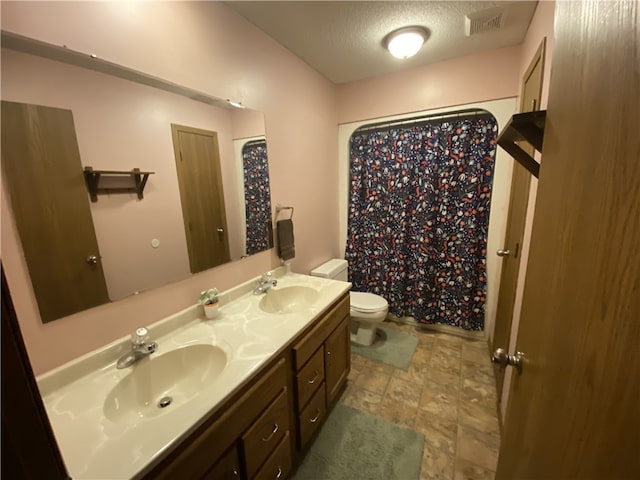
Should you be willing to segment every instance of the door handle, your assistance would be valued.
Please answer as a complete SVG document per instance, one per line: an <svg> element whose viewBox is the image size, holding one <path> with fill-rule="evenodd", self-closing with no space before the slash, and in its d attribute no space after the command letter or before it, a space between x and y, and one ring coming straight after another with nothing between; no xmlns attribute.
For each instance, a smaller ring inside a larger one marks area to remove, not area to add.
<svg viewBox="0 0 640 480"><path fill-rule="evenodd" d="M218 233L224 233L224 229L219 227L219 228L216 229Z"/></svg>
<svg viewBox="0 0 640 480"><path fill-rule="evenodd" d="M496 255L502 257L507 256L510 254L510 250L504 250L500 249L496 251Z"/></svg>
<svg viewBox="0 0 640 480"><path fill-rule="evenodd" d="M524 353L518 352L514 355L509 355L503 348L499 348L494 351L492 358L492 362L498 365L502 368L505 368L507 366L514 366L519 374L523 373L522 372L524 357Z"/></svg>
<svg viewBox="0 0 640 480"><path fill-rule="evenodd" d="M98 258L96 255L91 255L86 258L86 263L92 265L93 265L97 264Z"/></svg>

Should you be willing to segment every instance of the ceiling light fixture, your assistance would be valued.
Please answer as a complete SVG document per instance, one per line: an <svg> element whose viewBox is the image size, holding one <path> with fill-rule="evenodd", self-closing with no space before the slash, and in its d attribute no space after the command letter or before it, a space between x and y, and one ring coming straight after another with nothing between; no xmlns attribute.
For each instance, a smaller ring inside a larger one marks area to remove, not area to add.
<svg viewBox="0 0 640 480"><path fill-rule="evenodd" d="M417 54L428 37L429 33L427 29L419 26L411 26L402 28L394 31L387 35L384 40L384 45L394 57L401 59L409 58Z"/></svg>

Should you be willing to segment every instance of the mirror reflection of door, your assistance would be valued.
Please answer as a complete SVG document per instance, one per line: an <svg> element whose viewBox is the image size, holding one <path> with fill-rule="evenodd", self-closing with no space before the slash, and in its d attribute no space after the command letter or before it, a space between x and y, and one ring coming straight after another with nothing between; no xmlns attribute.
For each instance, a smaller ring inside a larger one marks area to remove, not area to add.
<svg viewBox="0 0 640 480"><path fill-rule="evenodd" d="M218 137L216 132L172 124L172 131L177 173L190 267L191 273L197 273L230 261L229 246L218 142Z"/></svg>
<svg viewBox="0 0 640 480"><path fill-rule="evenodd" d="M105 279L87 194L73 119L71 110L2 101L2 172L11 200L15 223L20 236L42 322L47 322L109 302Z"/></svg>
<svg viewBox="0 0 640 480"><path fill-rule="evenodd" d="M529 197L531 173L518 163L514 161L514 166L507 222L507 229L503 251L508 253L503 258L493 342L492 349L503 348L508 348L510 338L521 257L520 253L523 241ZM546 39L544 39L534 56L523 78L520 108L520 112L527 112L539 110L542 88ZM500 401L505 374L504 369L494 364L498 400ZM525 142L519 146L533 157L534 148Z"/></svg>

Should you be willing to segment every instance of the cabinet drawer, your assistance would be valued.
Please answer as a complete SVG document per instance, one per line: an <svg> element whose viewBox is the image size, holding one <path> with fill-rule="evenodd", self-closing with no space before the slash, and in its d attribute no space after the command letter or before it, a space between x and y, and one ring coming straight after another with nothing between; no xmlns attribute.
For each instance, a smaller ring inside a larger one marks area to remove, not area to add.
<svg viewBox="0 0 640 480"><path fill-rule="evenodd" d="M250 477L255 473L263 462L276 447L281 439L288 433L289 426L288 392L285 387L276 399L245 433L242 437L242 442L244 449L246 461L247 475Z"/></svg>
<svg viewBox="0 0 640 480"><path fill-rule="evenodd" d="M316 351L329 335L343 319L349 315L350 304L349 303L349 293L340 299L308 333L297 343L293 347L294 355L295 369L300 370L303 366Z"/></svg>
<svg viewBox="0 0 640 480"><path fill-rule="evenodd" d="M300 440L300 446L302 450L322 422L326 413L325 390L325 385L324 382L317 391L299 416Z"/></svg>
<svg viewBox="0 0 640 480"><path fill-rule="evenodd" d="M292 451L289 432L287 432L282 440L273 453L254 477L252 477L252 480L273 480L284 479L288 474L292 466Z"/></svg>
<svg viewBox="0 0 640 480"><path fill-rule="evenodd" d="M302 369L298 374L296 378L298 398L298 407L301 411L308 401L323 381L325 376L324 363L324 346L321 346Z"/></svg>

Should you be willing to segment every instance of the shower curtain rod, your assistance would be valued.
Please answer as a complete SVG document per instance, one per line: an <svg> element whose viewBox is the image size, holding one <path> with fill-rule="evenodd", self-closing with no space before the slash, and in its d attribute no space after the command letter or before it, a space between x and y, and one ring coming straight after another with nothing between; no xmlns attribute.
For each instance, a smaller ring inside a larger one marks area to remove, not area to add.
<svg viewBox="0 0 640 480"><path fill-rule="evenodd" d="M244 147L249 146L253 146L261 144L266 144L266 139L255 139L257 140L252 140L247 142L243 145Z"/></svg>
<svg viewBox="0 0 640 480"><path fill-rule="evenodd" d="M493 118L493 115L485 110L477 109L468 109L454 112L446 112L446 113L415 117L393 121L365 125L355 130L354 134L364 132L376 130L378 131L400 126L416 126L423 125L450 119L461 120L466 119L487 117L488 118Z"/></svg>

